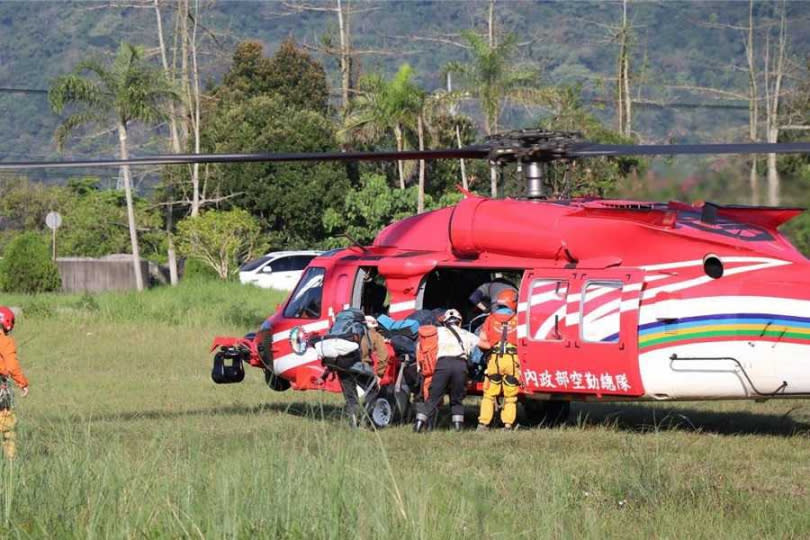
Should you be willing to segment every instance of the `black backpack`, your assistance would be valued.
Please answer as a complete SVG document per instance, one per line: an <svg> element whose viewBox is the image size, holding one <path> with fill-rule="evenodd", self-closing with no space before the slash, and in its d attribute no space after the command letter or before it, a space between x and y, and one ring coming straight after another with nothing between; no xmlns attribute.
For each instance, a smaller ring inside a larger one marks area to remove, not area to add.
<svg viewBox="0 0 810 540"><path fill-rule="evenodd" d="M433 309L423 309L417 310L407 317L408 319L415 320L419 323L420 326L429 325L435 325L439 324L439 318L444 313L444 309L440 308L435 308Z"/></svg>

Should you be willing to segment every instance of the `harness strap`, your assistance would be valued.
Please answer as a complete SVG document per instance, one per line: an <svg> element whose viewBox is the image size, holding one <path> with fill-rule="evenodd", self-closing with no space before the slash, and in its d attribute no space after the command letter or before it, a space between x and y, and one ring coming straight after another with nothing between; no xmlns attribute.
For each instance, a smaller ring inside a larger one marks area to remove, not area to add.
<svg viewBox="0 0 810 540"><path fill-rule="evenodd" d="M446 327L450 332L457 340L462 351L461 357L465 360L467 360L468 356L463 342L458 334L452 327L452 325L447 325Z"/></svg>

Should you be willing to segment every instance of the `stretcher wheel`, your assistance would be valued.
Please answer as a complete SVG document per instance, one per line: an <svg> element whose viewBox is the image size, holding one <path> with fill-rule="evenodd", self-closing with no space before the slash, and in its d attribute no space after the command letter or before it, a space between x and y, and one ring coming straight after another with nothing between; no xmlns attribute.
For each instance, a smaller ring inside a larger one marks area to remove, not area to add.
<svg viewBox="0 0 810 540"><path fill-rule="evenodd" d="M402 412L397 404L393 387L389 385L382 388L379 394L373 403L369 404L368 409L370 418L374 425L377 429L388 427L396 424L400 422L403 416Z"/></svg>

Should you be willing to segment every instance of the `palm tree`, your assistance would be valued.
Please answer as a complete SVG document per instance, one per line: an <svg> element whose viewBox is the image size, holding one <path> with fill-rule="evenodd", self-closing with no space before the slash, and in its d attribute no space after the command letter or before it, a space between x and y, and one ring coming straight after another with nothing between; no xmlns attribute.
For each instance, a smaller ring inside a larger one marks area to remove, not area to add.
<svg viewBox="0 0 810 540"><path fill-rule="evenodd" d="M498 131L500 114L505 100L509 99L526 103L536 103L545 100L545 92L539 88L539 74L537 70L516 67L513 58L516 48L516 39L514 35L509 35L501 43L495 43L493 35L486 39L471 31L466 31L461 34L467 43L472 59L467 63L452 62L445 67L445 71L459 74L462 82L471 96L478 99L485 119L485 133L489 136ZM493 166L491 188L493 197L497 196L497 174Z"/></svg>
<svg viewBox="0 0 810 540"><path fill-rule="evenodd" d="M352 104L352 109L346 118L342 132L353 134L362 140L373 141L389 130L393 131L398 152L404 150L406 142L406 132L417 128L419 113L425 93L413 80L413 69L407 64L403 64L393 79L387 81L379 75L364 76L358 83L359 94ZM405 176L403 162L397 161L400 189L405 189Z"/></svg>
<svg viewBox="0 0 810 540"><path fill-rule="evenodd" d="M127 160L129 155L127 137L129 123L136 121L151 125L167 119L165 104L178 99L178 95L170 86L161 70L144 62L142 49L127 43L122 43L112 64L108 66L94 60L81 61L72 73L58 77L53 83L49 92L49 100L52 108L58 115L70 104L74 110L61 123L54 134L58 148L62 150L67 139L73 131L83 126L94 125L107 126L114 124L118 134L120 159ZM132 184L129 166L125 165L121 167L124 184L129 228L137 290L142 291L144 286L141 269L132 193Z"/></svg>
<svg viewBox="0 0 810 540"><path fill-rule="evenodd" d="M447 91L440 89L430 93L423 92L418 96L417 125L418 150L425 150L426 138L435 139L438 135L435 128L435 120L445 114L449 114L452 108L465 94L458 92ZM424 212L425 178L425 160L419 160L419 177L417 207L417 213ZM468 188L465 181L464 189Z"/></svg>

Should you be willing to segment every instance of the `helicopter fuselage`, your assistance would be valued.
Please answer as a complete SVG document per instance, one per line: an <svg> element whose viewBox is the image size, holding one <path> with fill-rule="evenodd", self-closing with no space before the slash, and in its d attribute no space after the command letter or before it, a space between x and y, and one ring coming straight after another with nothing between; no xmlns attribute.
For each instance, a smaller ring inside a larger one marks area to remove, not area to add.
<svg viewBox="0 0 810 540"><path fill-rule="evenodd" d="M319 384L323 368L313 349L294 352L289 339L293 327L310 335L326 333L336 312L351 306L401 319L420 308L454 307L471 316L475 309L465 300L474 287L497 273L513 276L519 289L518 322L518 350L523 372L523 394L528 398L576 400L671 400L765 398L810 395L810 264L776 229L802 210L587 199L564 201L495 200L470 196L454 206L404 219L383 229L370 247L355 246L329 252L313 260L290 297L267 321L272 337L271 366L259 353L255 338L216 338L213 348L239 346L249 351L249 363L287 381L295 389L339 390L335 381ZM397 377L393 364L382 383L391 382ZM480 391L481 384L471 383L470 391Z"/></svg>

